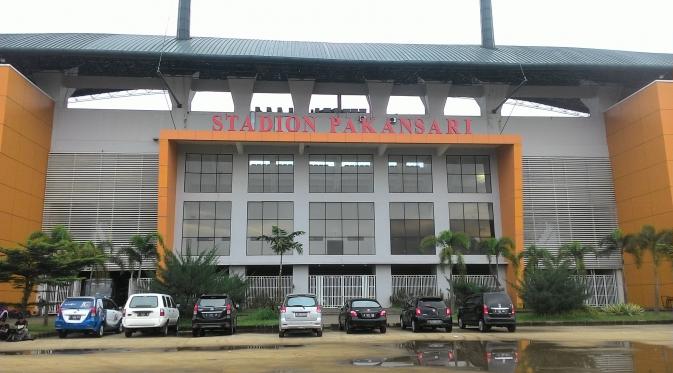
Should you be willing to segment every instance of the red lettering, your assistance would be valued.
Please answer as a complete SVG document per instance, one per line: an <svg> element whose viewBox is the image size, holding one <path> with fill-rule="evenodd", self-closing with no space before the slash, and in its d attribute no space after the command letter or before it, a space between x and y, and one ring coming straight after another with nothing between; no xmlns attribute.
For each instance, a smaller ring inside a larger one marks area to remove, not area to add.
<svg viewBox="0 0 673 373"><path fill-rule="evenodd" d="M472 134L471 123L471 119L465 119L465 134Z"/></svg>
<svg viewBox="0 0 673 373"><path fill-rule="evenodd" d="M450 134L459 134L457 127L457 121L453 119L447 119L447 133Z"/></svg>
<svg viewBox="0 0 673 373"><path fill-rule="evenodd" d="M413 133L413 129L411 120L410 119L406 119L400 118L399 121L401 125L400 128L400 134L403 133L403 129L406 129L409 134Z"/></svg>
<svg viewBox="0 0 673 373"><path fill-rule="evenodd" d="M222 131L223 129L223 124L220 115L213 115L212 118L212 123L213 123L212 127L212 131Z"/></svg>
<svg viewBox="0 0 673 373"><path fill-rule="evenodd" d="M336 127L340 126L340 121L342 120L338 117L332 116L330 118L330 133L335 133L336 131Z"/></svg>
<svg viewBox="0 0 673 373"><path fill-rule="evenodd" d="M239 119L239 116L235 115L230 115L228 114L227 113L226 118L229 122L229 131L235 131L235 121Z"/></svg>
<svg viewBox="0 0 673 373"><path fill-rule="evenodd" d="M430 130L429 130L428 134L440 134L441 132L440 126L437 120L435 119L433 119Z"/></svg>
<svg viewBox="0 0 673 373"><path fill-rule="evenodd" d="M276 132L283 132L282 125L282 116L277 116L275 117L276 121Z"/></svg>
<svg viewBox="0 0 673 373"><path fill-rule="evenodd" d="M301 126L301 122L297 116L291 116L286 119L285 125L288 132L298 132ZM290 126L292 121L294 121L294 126Z"/></svg>
<svg viewBox="0 0 673 373"><path fill-rule="evenodd" d="M251 122L251 120L249 116L246 116L244 121L243 125L239 131L243 131L246 130L250 132L254 132L255 130Z"/></svg>
<svg viewBox="0 0 673 373"><path fill-rule="evenodd" d="M390 119L386 119L382 130L381 133L395 133L394 129L390 121Z"/></svg>
<svg viewBox="0 0 673 373"><path fill-rule="evenodd" d="M356 133L357 131L353 122L351 118L349 118L346 124L346 126L344 130L344 133L348 131L350 133Z"/></svg>
<svg viewBox="0 0 673 373"><path fill-rule="evenodd" d="M425 125L423 119L419 118L415 120L415 131L413 131L417 134L424 134L425 132Z"/></svg>
<svg viewBox="0 0 673 373"><path fill-rule="evenodd" d="M259 118L259 131L262 132L269 132L273 129L274 125L273 120L271 117L264 115L260 115ZM265 127L265 123L267 124Z"/></svg>
<svg viewBox="0 0 673 373"><path fill-rule="evenodd" d="M361 133L376 133L376 131L373 127L371 122L365 117L363 117L361 121Z"/></svg>
<svg viewBox="0 0 673 373"><path fill-rule="evenodd" d="M307 116L303 116L304 124L304 128L303 132L308 132L307 128L311 128L312 132L316 133L315 121L316 123L316 118L314 117Z"/></svg>

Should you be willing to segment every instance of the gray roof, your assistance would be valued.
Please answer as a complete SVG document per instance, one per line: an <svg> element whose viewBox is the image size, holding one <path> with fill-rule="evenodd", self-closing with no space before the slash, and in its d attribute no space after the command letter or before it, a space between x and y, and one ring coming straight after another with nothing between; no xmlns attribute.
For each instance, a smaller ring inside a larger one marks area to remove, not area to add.
<svg viewBox="0 0 673 373"><path fill-rule="evenodd" d="M157 56L163 52L164 56L172 58L191 58L225 60L231 61L242 60L261 62L285 62L289 61L391 64L485 66L504 66L521 65L529 67L560 67L664 68L673 69L673 54L651 53L579 48L523 46L499 46L492 50L473 45L401 44L369 43L334 43L195 37L189 40L180 41L170 37L143 35L102 34L0 34L0 55L19 53L60 54L128 57Z"/></svg>

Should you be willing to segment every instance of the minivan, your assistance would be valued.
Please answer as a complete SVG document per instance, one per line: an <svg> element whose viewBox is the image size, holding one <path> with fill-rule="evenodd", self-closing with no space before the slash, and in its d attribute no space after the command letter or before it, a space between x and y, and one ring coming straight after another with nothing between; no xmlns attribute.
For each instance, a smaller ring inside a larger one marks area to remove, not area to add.
<svg viewBox="0 0 673 373"><path fill-rule="evenodd" d="M123 322L125 337L131 337L134 331L158 331L161 335L165 336L169 334L169 330L174 332L177 336L179 327L179 313L178 309L179 305L176 305L170 295L151 293L138 293L130 296L125 305Z"/></svg>
<svg viewBox="0 0 673 373"><path fill-rule="evenodd" d="M467 297L462 306L459 307L458 318L458 324L461 329L465 329L468 326L477 326L480 332L489 332L492 327L506 327L509 332L515 332L516 328L516 311L512 301L506 292L488 292L486 293L478 294Z"/></svg>
<svg viewBox="0 0 673 373"><path fill-rule="evenodd" d="M312 294L288 294L279 309L280 313L279 328L279 337L284 337L286 332L294 330L305 330L314 331L317 337L321 337L323 333L322 316L322 307L318 303L316 296Z"/></svg>

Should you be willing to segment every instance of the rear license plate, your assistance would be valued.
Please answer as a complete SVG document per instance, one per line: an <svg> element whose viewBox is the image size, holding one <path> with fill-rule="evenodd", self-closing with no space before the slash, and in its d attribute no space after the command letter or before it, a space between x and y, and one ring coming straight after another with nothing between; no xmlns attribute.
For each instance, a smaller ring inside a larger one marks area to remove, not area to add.
<svg viewBox="0 0 673 373"><path fill-rule="evenodd" d="M428 320L427 323L432 325L441 324L442 324L442 321L440 320Z"/></svg>
<svg viewBox="0 0 673 373"><path fill-rule="evenodd" d="M309 312L295 312L295 317L307 317L308 313Z"/></svg>
<svg viewBox="0 0 673 373"><path fill-rule="evenodd" d="M149 316L149 312L136 312L137 316Z"/></svg>
<svg viewBox="0 0 673 373"><path fill-rule="evenodd" d="M375 315L371 313L367 313L362 315L366 318L374 318L375 316Z"/></svg>
<svg viewBox="0 0 673 373"><path fill-rule="evenodd" d="M73 316L69 316L69 320L80 320L81 316L79 315L71 315Z"/></svg>

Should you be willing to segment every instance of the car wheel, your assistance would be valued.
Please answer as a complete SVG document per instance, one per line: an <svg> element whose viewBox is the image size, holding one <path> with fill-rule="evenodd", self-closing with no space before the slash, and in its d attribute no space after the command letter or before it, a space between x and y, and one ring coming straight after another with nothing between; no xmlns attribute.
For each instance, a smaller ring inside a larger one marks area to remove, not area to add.
<svg viewBox="0 0 673 373"><path fill-rule="evenodd" d="M104 326L102 323L96 332L95 331L95 336L96 338L100 338L103 337L104 333Z"/></svg>
<svg viewBox="0 0 673 373"><path fill-rule="evenodd" d="M319 329L320 330L316 330L316 336L318 337L322 337L323 333L323 331Z"/></svg>
<svg viewBox="0 0 673 373"><path fill-rule="evenodd" d="M405 330L406 328L406 324L405 326L404 320L402 316L400 316L400 326L402 330Z"/></svg>
<svg viewBox="0 0 673 373"><path fill-rule="evenodd" d="M345 329L347 334L352 334L352 331L350 323L347 319L345 322Z"/></svg>
<svg viewBox="0 0 673 373"><path fill-rule="evenodd" d="M483 319L480 319L479 322L478 326L478 330L483 333L487 332L488 330L488 328L485 323Z"/></svg>
<svg viewBox="0 0 673 373"><path fill-rule="evenodd" d="M174 333L175 336L179 336L179 330L180 320L178 317L178 319L175 326Z"/></svg>
<svg viewBox="0 0 673 373"><path fill-rule="evenodd" d="M285 332L281 330L279 332L279 338L284 338L285 336Z"/></svg>
<svg viewBox="0 0 673 373"><path fill-rule="evenodd" d="M420 331L420 329L416 322L416 320L412 319L412 325L411 323L412 332L416 333Z"/></svg>
<svg viewBox="0 0 673 373"><path fill-rule="evenodd" d="M385 334L387 330L387 326L384 325L379 328L381 334Z"/></svg>
<svg viewBox="0 0 673 373"><path fill-rule="evenodd" d="M116 329L115 330L115 334L121 334L124 330L123 325L124 324L120 321Z"/></svg>
<svg viewBox="0 0 673 373"><path fill-rule="evenodd" d="M125 329L124 332L126 338L130 338L132 336L133 332L133 331L129 329Z"/></svg>
<svg viewBox="0 0 673 373"><path fill-rule="evenodd" d="M160 335L164 337L168 336L169 332L168 328L169 330L168 321L160 330Z"/></svg>
<svg viewBox="0 0 673 373"><path fill-rule="evenodd" d="M451 333L452 331L452 325L448 325L450 326L447 326L446 325L445 330L447 333Z"/></svg>
<svg viewBox="0 0 673 373"><path fill-rule="evenodd" d="M516 325L512 325L507 327L508 331L508 332L512 333L516 331Z"/></svg>
<svg viewBox="0 0 673 373"><path fill-rule="evenodd" d="M195 337L199 337L200 335L200 333L198 329L192 329L192 336Z"/></svg>
<svg viewBox="0 0 673 373"><path fill-rule="evenodd" d="M58 337L62 339L66 338L68 334L68 332L66 331L58 331Z"/></svg>
<svg viewBox="0 0 673 373"><path fill-rule="evenodd" d="M461 316L460 318L459 316L458 321L458 325L460 329L466 329L467 326L465 324Z"/></svg>

